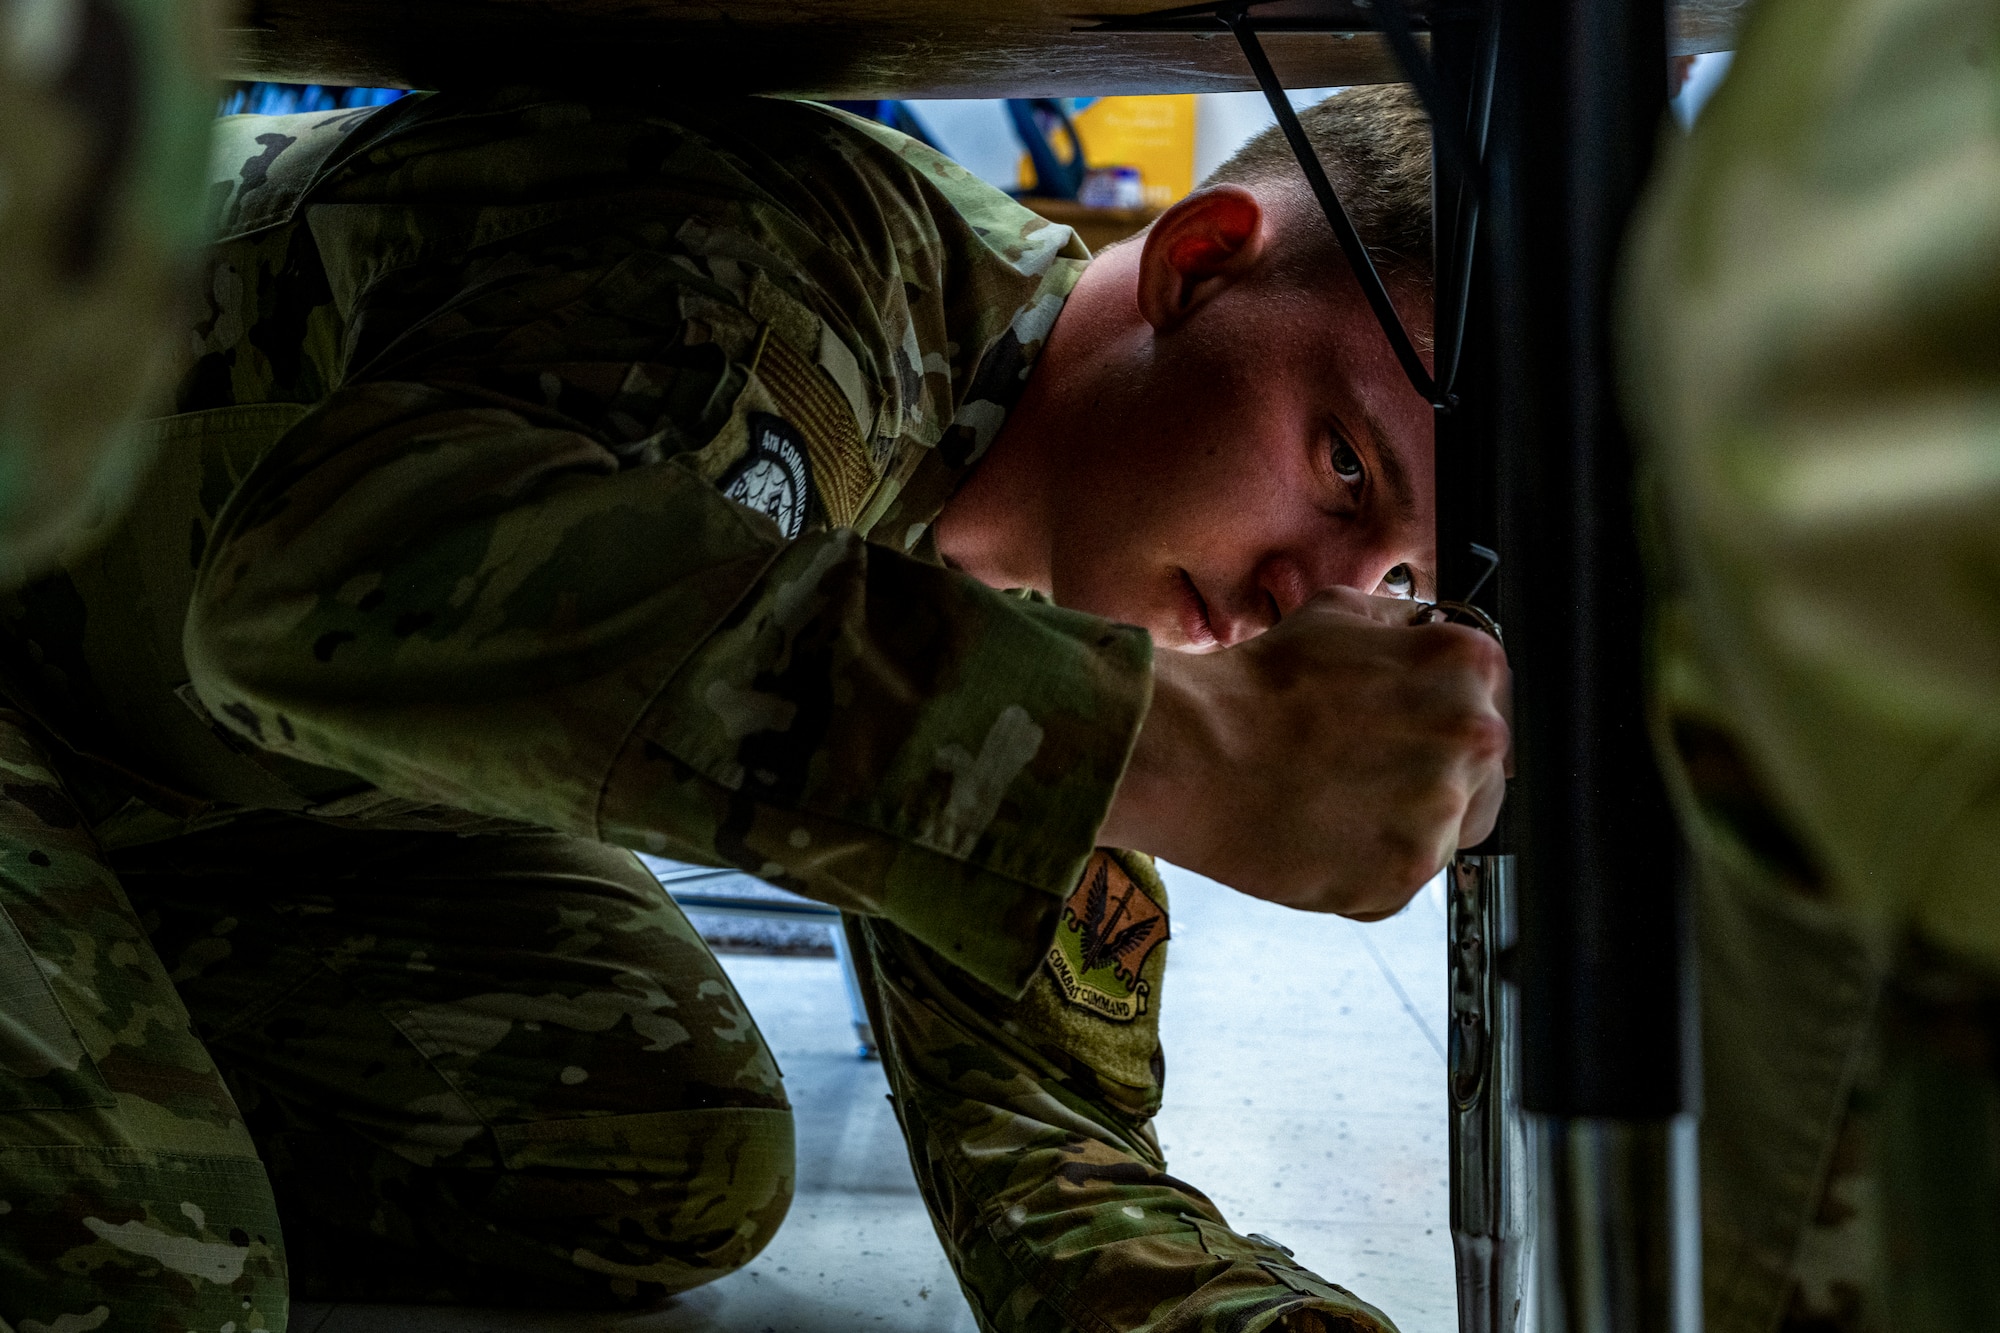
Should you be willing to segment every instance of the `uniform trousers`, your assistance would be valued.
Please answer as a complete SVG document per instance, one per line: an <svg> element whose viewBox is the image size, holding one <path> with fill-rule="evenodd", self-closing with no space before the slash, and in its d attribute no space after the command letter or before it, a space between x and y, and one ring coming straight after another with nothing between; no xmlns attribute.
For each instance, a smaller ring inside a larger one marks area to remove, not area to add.
<svg viewBox="0 0 2000 1333"><path fill-rule="evenodd" d="M630 853L553 833L478 834L357 830L275 815L114 855L103 854L32 734L0 724L0 1149L0 1315L20 1332L163 1327L283 1329L288 1297L590 1307L643 1303L740 1267L772 1236L788 1208L794 1175L792 1118L773 1058L725 974L683 915Z"/></svg>
<svg viewBox="0 0 2000 1333"><path fill-rule="evenodd" d="M16 715L0 709L0 1333L133 1333L189 1329L283 1333L289 1298L585 1308L642 1307L740 1268L771 1238L787 1211L794 1183L792 1116L774 1060L735 990L680 911L628 851L524 827L474 833L349 827L274 812L107 853L44 742ZM1382 1313L1296 1264L1276 1242L1235 1234L1201 1191L1169 1174L1150 1124L1164 1077L1156 1029L1162 942L1123 1021L1071 1004L1045 970L1016 998L991 992L884 920L847 922L920 1191L982 1328L1002 1333L1394 1332ZM1164 941L1166 893L1144 859L1117 854L1129 875L1125 920L1154 914Z"/></svg>

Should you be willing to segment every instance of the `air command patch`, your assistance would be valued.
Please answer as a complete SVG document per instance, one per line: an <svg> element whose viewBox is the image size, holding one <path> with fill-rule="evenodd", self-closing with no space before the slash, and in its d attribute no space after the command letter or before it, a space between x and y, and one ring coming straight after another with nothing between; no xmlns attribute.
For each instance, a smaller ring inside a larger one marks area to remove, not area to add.
<svg viewBox="0 0 2000 1333"><path fill-rule="evenodd" d="M1064 1000L1114 1022L1131 1023L1147 1011L1151 986L1140 975L1149 954L1168 937L1167 912L1141 889L1110 854L1101 849L1092 855L1078 886L1067 902L1045 962Z"/></svg>

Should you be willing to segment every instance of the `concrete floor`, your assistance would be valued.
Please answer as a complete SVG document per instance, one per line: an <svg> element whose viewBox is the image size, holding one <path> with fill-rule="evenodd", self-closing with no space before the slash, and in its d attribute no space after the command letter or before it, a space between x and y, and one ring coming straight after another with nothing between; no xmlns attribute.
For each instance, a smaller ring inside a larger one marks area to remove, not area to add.
<svg viewBox="0 0 2000 1333"><path fill-rule="evenodd" d="M1296 1250L1299 1261L1388 1311L1404 1333L1451 1333L1455 1327L1448 1220L1443 1036L1445 1032L1444 919L1440 887L1432 885L1398 918L1369 926L1262 905L1185 872L1169 871L1174 933L1160 1008L1169 1079L1159 1130L1173 1171L1208 1192L1238 1231L1267 1233ZM365 1306L299 1306L294 1333L974 1333L975 1325L938 1246L916 1190L879 1066L856 1059L843 984L831 959L733 956L723 958L781 1063L797 1111L800 1191L779 1238L745 1270L648 1315L600 1316Z"/></svg>

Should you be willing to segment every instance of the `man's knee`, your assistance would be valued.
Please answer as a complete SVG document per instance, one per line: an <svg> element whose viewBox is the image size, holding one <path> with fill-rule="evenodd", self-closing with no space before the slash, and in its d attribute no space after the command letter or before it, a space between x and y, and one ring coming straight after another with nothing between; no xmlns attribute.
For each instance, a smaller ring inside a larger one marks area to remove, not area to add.
<svg viewBox="0 0 2000 1333"><path fill-rule="evenodd" d="M791 1202L795 1176L792 1114L789 1109L721 1107L558 1119L495 1127L499 1169L420 1167L401 1157L366 1150L353 1140L271 1145L297 1292L302 1299L448 1302L598 1309L641 1306L723 1277L748 1263L773 1238Z"/></svg>
<svg viewBox="0 0 2000 1333"><path fill-rule="evenodd" d="M515 1188L502 1190L509 1212L522 1205L521 1217L550 1216L549 1209L568 1210L574 1240L569 1258L587 1285L594 1276L618 1296L638 1299L688 1290L742 1268L773 1238L790 1205L795 1179L793 1123L790 1110L719 1108L537 1123L523 1135L503 1135Z"/></svg>

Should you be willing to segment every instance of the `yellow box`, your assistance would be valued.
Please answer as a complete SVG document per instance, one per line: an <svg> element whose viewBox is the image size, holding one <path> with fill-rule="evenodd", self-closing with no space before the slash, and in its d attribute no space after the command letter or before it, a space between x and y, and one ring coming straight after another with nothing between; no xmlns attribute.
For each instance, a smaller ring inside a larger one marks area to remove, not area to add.
<svg viewBox="0 0 2000 1333"><path fill-rule="evenodd" d="M1157 209L1171 204L1193 190L1196 100L1193 94L1107 97L1095 99L1072 116L1082 143L1087 168L1133 167L1139 171L1146 205ZM1020 165L1022 187L1033 184L1033 171L1024 153ZM1067 159L1068 145L1065 135L1052 135L1057 156Z"/></svg>

